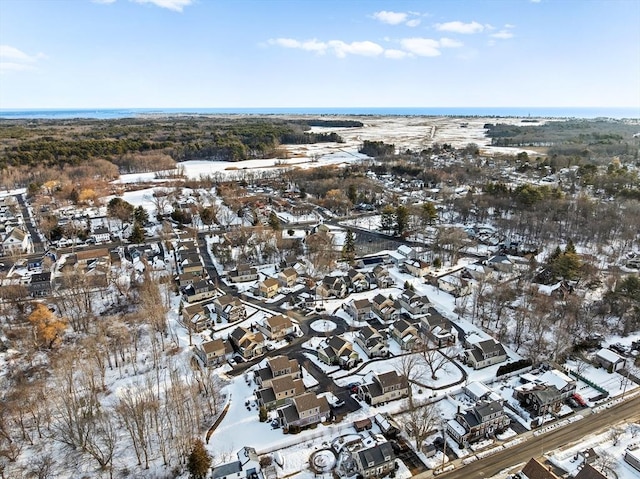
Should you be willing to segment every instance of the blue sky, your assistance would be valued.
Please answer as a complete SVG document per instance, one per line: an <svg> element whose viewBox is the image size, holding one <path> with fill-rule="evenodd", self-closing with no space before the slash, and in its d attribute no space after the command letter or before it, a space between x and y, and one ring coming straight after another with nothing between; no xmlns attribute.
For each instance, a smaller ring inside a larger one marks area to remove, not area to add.
<svg viewBox="0 0 640 479"><path fill-rule="evenodd" d="M572 106L640 107L640 1L592 0L435 0L431 1L297 0L0 0L0 108L98 108L369 107L529 107Z"/></svg>

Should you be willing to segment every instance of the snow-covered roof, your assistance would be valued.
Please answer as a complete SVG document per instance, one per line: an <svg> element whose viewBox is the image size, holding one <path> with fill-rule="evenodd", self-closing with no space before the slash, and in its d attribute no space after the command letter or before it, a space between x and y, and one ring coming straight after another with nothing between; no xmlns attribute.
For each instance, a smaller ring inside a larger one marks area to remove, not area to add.
<svg viewBox="0 0 640 479"><path fill-rule="evenodd" d="M468 384L465 388L470 394L476 398L479 398L491 392L491 389L484 384L477 381L475 381Z"/></svg>
<svg viewBox="0 0 640 479"><path fill-rule="evenodd" d="M561 390L573 381L571 378L562 372L556 369L552 369L547 371L539 377L540 381L546 384L556 386L557 390Z"/></svg>
<svg viewBox="0 0 640 479"><path fill-rule="evenodd" d="M459 435L462 436L466 434L466 431L464 427L456 421L452 419L447 422L448 426Z"/></svg>
<svg viewBox="0 0 640 479"><path fill-rule="evenodd" d="M624 361L625 359L613 351L607 348L604 348L599 351L598 350L597 356L611 363L617 363L621 361Z"/></svg>

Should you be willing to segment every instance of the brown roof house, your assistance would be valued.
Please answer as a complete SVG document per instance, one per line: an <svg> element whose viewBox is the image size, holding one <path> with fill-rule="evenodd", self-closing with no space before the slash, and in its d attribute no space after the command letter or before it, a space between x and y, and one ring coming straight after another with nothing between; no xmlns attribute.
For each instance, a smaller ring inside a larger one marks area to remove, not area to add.
<svg viewBox="0 0 640 479"><path fill-rule="evenodd" d="M391 337L401 346L402 350L407 350L409 351L414 350L419 347L422 343L418 328L413 324L405 319L400 319L393 323L389 330Z"/></svg>
<svg viewBox="0 0 640 479"><path fill-rule="evenodd" d="M295 285L298 277L298 272L292 267L288 267L278 273L278 279L282 287L290 288Z"/></svg>
<svg viewBox="0 0 640 479"><path fill-rule="evenodd" d="M213 303L216 314L218 317L218 322L224 320L230 323L246 319L246 310L244 305L239 298L227 294L219 297L214 300Z"/></svg>
<svg viewBox="0 0 640 479"><path fill-rule="evenodd" d="M405 376L395 371L389 371L384 373L374 373L371 382L358 387L358 395L359 399L365 401L373 406L393 400L401 399L408 396L408 391L409 385Z"/></svg>
<svg viewBox="0 0 640 479"><path fill-rule="evenodd" d="M197 303L192 305L183 306L182 311L182 323L190 330L196 332L201 332L208 328L210 324L210 318L202 303Z"/></svg>
<svg viewBox="0 0 640 479"><path fill-rule="evenodd" d="M343 308L351 317L355 321L364 321L372 318L372 305L369 299L364 299L353 299L343 304Z"/></svg>
<svg viewBox="0 0 640 479"><path fill-rule="evenodd" d="M258 329L263 332L266 337L271 340L278 340L289 334L293 333L295 331L295 327L292 321L288 316L282 315L275 315L265 319L260 323L257 324Z"/></svg>
<svg viewBox="0 0 640 479"><path fill-rule="evenodd" d="M532 457L519 474L524 479L560 479L560 477L555 474L536 459Z"/></svg>
<svg viewBox="0 0 640 479"><path fill-rule="evenodd" d="M298 396L305 392L305 387L302 379L294 379L292 376L288 375L272 379L269 386L260 389L255 393L259 406L263 406L270 410L280 406L284 404L286 399Z"/></svg>
<svg viewBox="0 0 640 479"><path fill-rule="evenodd" d="M331 414L329 404L325 396L318 397L314 392L308 392L298 396L287 400L287 404L277 410L279 420L285 432L292 432L330 419Z"/></svg>
<svg viewBox="0 0 640 479"><path fill-rule="evenodd" d="M248 329L242 327L238 327L233 331L229 337L229 339L233 345L235 350L242 355L243 358L248 359L258 356L264 353L265 343L265 338L261 332L254 332Z"/></svg>
<svg viewBox="0 0 640 479"><path fill-rule="evenodd" d="M258 283L256 287L256 293L260 296L266 298L271 298L277 295L280 288L280 284L278 280L274 278L266 278L266 279Z"/></svg>
<svg viewBox="0 0 640 479"><path fill-rule="evenodd" d="M336 298L343 298L347 296L348 290L347 284L343 276L325 276L316 289L318 295L323 298L335 297Z"/></svg>
<svg viewBox="0 0 640 479"><path fill-rule="evenodd" d="M299 379L302 377L302 373L299 362L284 355L280 355L266 359L266 366L255 371L254 376L254 380L260 387L265 388L271 386L272 379L286 376L290 376L294 379Z"/></svg>
<svg viewBox="0 0 640 479"><path fill-rule="evenodd" d="M229 342L221 339L215 339L210 341L206 341L201 344L195 346L194 352L204 365L208 367L212 367L217 366L225 362L230 355L232 354L233 350Z"/></svg>

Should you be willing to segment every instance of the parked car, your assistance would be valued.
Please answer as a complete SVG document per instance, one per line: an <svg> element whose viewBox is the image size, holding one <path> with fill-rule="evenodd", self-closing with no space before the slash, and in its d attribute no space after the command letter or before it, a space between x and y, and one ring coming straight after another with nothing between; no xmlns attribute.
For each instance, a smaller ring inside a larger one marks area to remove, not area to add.
<svg viewBox="0 0 640 479"><path fill-rule="evenodd" d="M582 397L582 396L576 393L575 392L572 396L572 397L579 405L583 407L587 407L587 403L586 402Z"/></svg>
<svg viewBox="0 0 640 479"><path fill-rule="evenodd" d="M230 358L227 360L228 364L232 367L234 367L238 364L237 363L234 358Z"/></svg>
<svg viewBox="0 0 640 479"><path fill-rule="evenodd" d="M344 401L340 399L331 405L335 408L339 408L345 405L345 403Z"/></svg>
<svg viewBox="0 0 640 479"><path fill-rule="evenodd" d="M361 382L357 381L356 381L350 383L345 386L346 389L351 390L355 388L356 388L361 385Z"/></svg>

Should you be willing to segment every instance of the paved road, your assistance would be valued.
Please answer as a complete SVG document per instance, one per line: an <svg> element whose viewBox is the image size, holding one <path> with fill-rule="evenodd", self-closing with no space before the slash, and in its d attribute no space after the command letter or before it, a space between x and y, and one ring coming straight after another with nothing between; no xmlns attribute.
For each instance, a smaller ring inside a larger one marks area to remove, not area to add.
<svg viewBox="0 0 640 479"><path fill-rule="evenodd" d="M29 213L28 209L28 205L26 203L24 195L21 194L16 196L18 202L21 208L24 223L27 228L28 232L30 233L35 253L43 253L45 250L45 246L42 242L36 226L33 221Z"/></svg>
<svg viewBox="0 0 640 479"><path fill-rule="evenodd" d="M526 462L533 457L538 457L548 451L571 444L592 433L605 431L617 423L640 420L640 396L635 397L609 409L596 414L589 414L583 419L567 426L536 437L528 432L529 440L519 445L465 466L456 460L456 469L448 473L436 476L445 479L484 479L489 478L518 464ZM433 477L432 470L415 477L422 478ZM588 411L582 412L585 416Z"/></svg>

